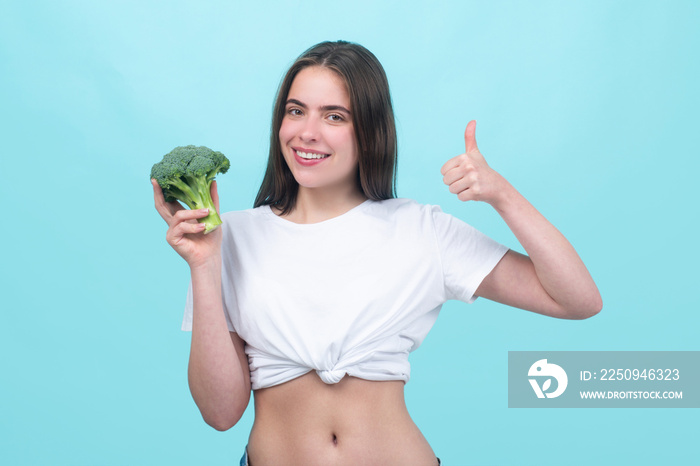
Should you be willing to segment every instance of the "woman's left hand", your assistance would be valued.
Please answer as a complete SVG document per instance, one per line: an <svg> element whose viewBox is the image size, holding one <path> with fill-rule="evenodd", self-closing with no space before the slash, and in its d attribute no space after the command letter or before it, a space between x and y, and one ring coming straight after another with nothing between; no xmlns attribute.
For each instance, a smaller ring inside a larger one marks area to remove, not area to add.
<svg viewBox="0 0 700 466"><path fill-rule="evenodd" d="M443 165L441 171L444 183L449 186L449 191L457 195L460 200L465 201L475 200L488 203L495 207L499 200L510 185L501 175L490 167L477 147L475 136L476 121L472 120L468 124L465 131L465 153L451 159Z"/></svg>

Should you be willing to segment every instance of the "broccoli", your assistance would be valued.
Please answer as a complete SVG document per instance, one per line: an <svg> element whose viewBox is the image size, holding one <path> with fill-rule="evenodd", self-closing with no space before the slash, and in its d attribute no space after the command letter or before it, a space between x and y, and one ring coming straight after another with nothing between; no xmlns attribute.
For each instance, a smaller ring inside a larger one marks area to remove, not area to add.
<svg viewBox="0 0 700 466"><path fill-rule="evenodd" d="M230 166L229 160L220 152L215 151L203 146L188 145L177 147L163 157L162 161L152 166L151 179L156 179L163 191L165 202L181 201L191 209L199 209L208 208L210 212L208 216L200 220L205 226L205 234L214 230L222 223L211 197L211 185L217 173L226 173Z"/></svg>

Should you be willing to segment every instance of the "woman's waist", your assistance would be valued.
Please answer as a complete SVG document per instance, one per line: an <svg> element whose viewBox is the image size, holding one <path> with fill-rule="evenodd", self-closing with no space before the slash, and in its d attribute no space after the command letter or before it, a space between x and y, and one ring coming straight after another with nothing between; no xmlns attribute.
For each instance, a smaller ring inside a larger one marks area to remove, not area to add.
<svg viewBox="0 0 700 466"><path fill-rule="evenodd" d="M355 466L359 464L368 465L434 466L438 464L436 455L426 440L416 428L409 434L378 435L369 432L359 436L329 433L324 435L319 432L309 433L296 429L283 436L268 435L254 428L247 446L248 462L250 466L263 466L281 464L290 466L301 465L305 466L314 465Z"/></svg>
<svg viewBox="0 0 700 466"><path fill-rule="evenodd" d="M279 385L254 391L256 423L285 426L289 424L305 424L316 426L339 427L345 424L353 425L377 423L379 428L384 420L396 422L403 418L410 419L407 412L404 397L404 382L399 380L381 381L366 380L346 375L338 383L325 383L314 370L301 376Z"/></svg>
<svg viewBox="0 0 700 466"><path fill-rule="evenodd" d="M249 442L249 450L254 466L256 457L262 466L273 459L303 457L311 464L321 464L323 459L328 464L391 464L405 454L405 461L419 461L398 464L432 464L430 458L434 458L432 450L410 417L405 406L402 381L376 382L347 376L335 384L326 384L313 371L284 384L255 391L255 421Z"/></svg>

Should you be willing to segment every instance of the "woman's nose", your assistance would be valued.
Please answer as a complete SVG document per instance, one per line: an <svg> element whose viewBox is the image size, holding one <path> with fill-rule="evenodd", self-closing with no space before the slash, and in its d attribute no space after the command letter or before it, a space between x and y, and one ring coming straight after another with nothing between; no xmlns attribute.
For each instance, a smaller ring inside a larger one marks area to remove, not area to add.
<svg viewBox="0 0 700 466"><path fill-rule="evenodd" d="M303 125L301 129L300 138L305 141L316 141L319 137L320 127L319 123L316 119L312 118L306 118Z"/></svg>

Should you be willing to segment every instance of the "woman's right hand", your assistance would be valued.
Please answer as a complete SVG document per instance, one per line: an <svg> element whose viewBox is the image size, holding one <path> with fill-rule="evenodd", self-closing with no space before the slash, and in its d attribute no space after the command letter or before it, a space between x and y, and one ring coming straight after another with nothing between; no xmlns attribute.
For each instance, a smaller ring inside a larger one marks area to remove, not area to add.
<svg viewBox="0 0 700 466"><path fill-rule="evenodd" d="M213 259L219 259L222 236L221 226L208 234L204 235L204 225L196 220L208 216L208 209L194 210L185 209L179 202L165 202L162 190L155 179L151 179L154 191L155 208L168 225L166 240L185 261L193 268L204 264ZM213 181L211 191L212 199L218 213L219 201L216 186L216 181Z"/></svg>

